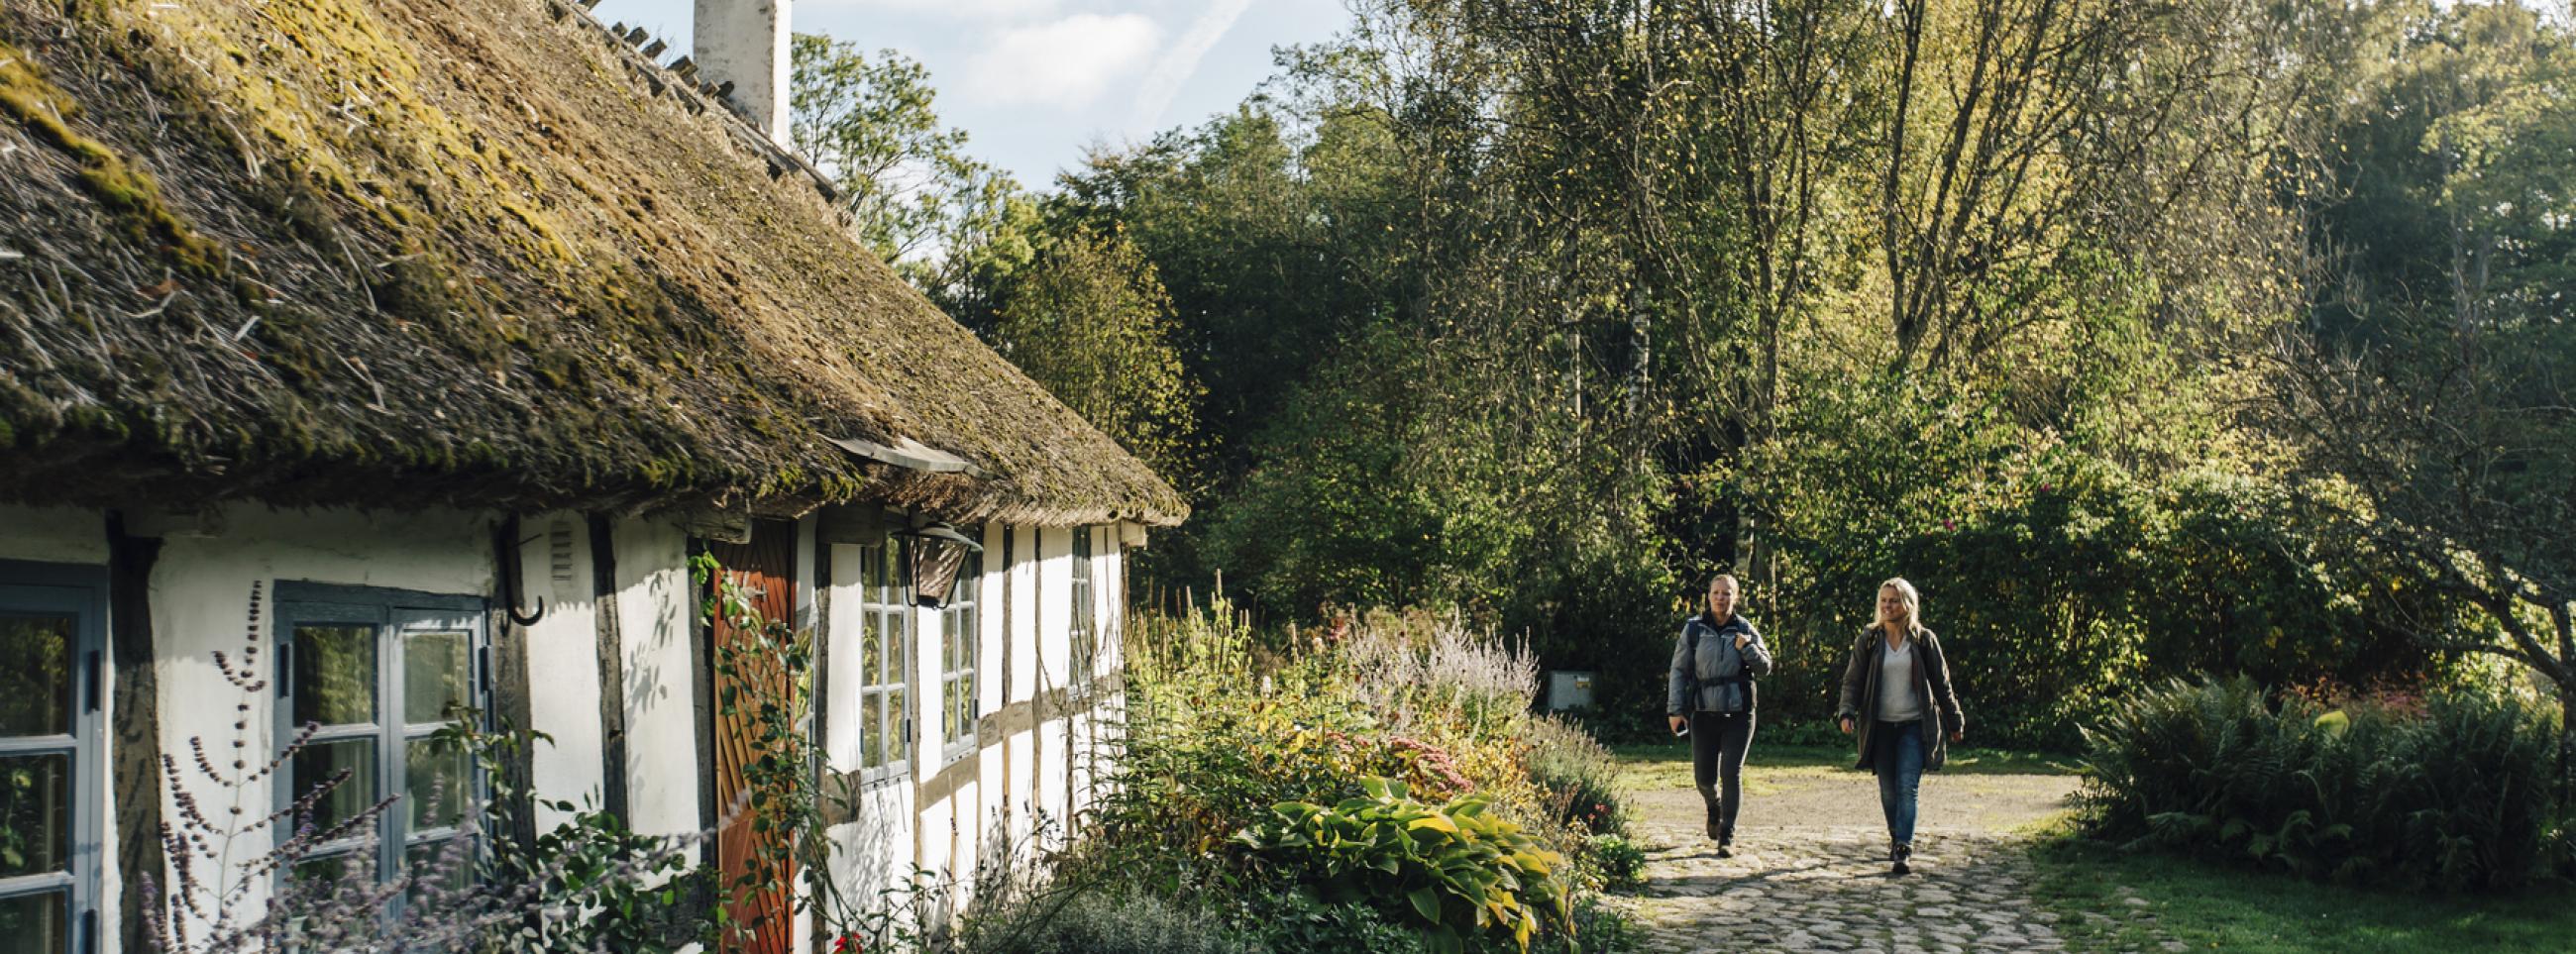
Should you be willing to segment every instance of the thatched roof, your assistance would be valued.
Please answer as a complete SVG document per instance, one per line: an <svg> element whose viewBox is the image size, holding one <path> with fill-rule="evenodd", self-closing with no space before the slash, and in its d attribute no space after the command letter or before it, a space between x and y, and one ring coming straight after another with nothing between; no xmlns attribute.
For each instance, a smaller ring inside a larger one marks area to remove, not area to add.
<svg viewBox="0 0 2576 954"><path fill-rule="evenodd" d="M0 0L0 498L35 503L180 503L244 497L284 504L554 506L629 509L868 500L927 509L955 519L1175 524L1187 509L1169 486L945 316L849 239L814 182L743 137L739 121L560 0ZM935 474L868 461L843 446L925 447L963 457L967 470Z"/></svg>

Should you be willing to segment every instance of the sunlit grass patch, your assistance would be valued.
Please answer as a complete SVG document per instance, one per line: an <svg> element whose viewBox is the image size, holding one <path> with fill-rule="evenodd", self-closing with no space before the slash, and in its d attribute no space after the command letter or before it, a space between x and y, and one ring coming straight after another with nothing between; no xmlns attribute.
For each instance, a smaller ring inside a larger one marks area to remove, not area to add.
<svg viewBox="0 0 2576 954"><path fill-rule="evenodd" d="M2411 954L2415 952L2563 952L2576 936L2576 886L2549 883L2509 897L2441 896L2353 888L2241 871L2167 855L2129 852L2073 836L2063 816L2033 830L2038 837L2031 849L2039 874L2030 887L2035 900L2061 916L2058 929L2076 950L2152 951L2166 938L2199 949L2245 954L2332 952L2356 954Z"/></svg>

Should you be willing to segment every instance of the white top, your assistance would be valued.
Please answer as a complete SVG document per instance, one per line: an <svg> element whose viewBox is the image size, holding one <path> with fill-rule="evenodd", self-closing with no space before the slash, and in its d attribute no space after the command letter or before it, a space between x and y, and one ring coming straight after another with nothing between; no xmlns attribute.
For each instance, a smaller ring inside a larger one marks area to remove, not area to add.
<svg viewBox="0 0 2576 954"><path fill-rule="evenodd" d="M1896 647L1883 652L1878 683L1878 703L1876 720L1889 722L1903 722L1922 718L1924 714L1923 698L1913 678L1914 641L1909 636Z"/></svg>

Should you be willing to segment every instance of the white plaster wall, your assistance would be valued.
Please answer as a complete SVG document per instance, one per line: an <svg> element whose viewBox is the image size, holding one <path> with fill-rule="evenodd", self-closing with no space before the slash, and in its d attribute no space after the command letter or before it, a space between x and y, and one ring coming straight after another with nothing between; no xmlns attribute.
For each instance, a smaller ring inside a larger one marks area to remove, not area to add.
<svg viewBox="0 0 2576 954"><path fill-rule="evenodd" d="M1011 673L1007 704L1028 703L1037 693L1039 667L1039 598L1040 564L1037 548L1041 534L1037 527L1017 527L1015 533L1011 589L1012 615L1008 625L1010 646L1007 667ZM1036 733L1030 728L1009 733L1004 742L1004 755L1008 765L1007 787L998 798L1006 803L1012 839L1025 840L1031 831L1037 790L1034 760Z"/></svg>
<svg viewBox="0 0 2576 954"><path fill-rule="evenodd" d="M861 631L862 590L860 586L864 547L836 543L831 546L828 615L821 628L828 645L825 662L825 681L829 694L820 707L824 722L827 765L834 771L858 771L862 752L856 703L863 678Z"/></svg>
<svg viewBox="0 0 2576 954"><path fill-rule="evenodd" d="M942 743L945 717L941 703L943 613L915 606L911 614L913 637L911 675L911 775L915 786L926 783L945 767ZM948 854L947 833L948 806L945 798L934 800L918 797L909 818L913 834L915 862L925 869L942 871Z"/></svg>
<svg viewBox="0 0 2576 954"><path fill-rule="evenodd" d="M0 504L0 559L104 566L109 557L104 513L94 509L51 507L40 508Z"/></svg>
<svg viewBox="0 0 2576 954"><path fill-rule="evenodd" d="M613 528L618 609L623 649L631 827L646 834L676 834L699 831L697 744L698 718L694 698L691 618L695 609L686 566L686 536L678 527L657 520L619 520Z"/></svg>
<svg viewBox="0 0 2576 954"><path fill-rule="evenodd" d="M257 505L241 504L224 507L217 536L174 534L166 536L148 588L159 670L162 748L185 759L193 738L202 738L210 753L230 752L237 704L250 704L241 737L254 767L275 753L273 693L246 694L222 677L212 658L218 651L237 661L246 642L256 639L258 676L274 676L274 581L297 580L488 597L494 590L490 515L456 511L372 515L347 510L275 511ZM231 790L197 782L191 772L191 792L219 819L236 803L254 817L273 805L271 785L259 780ZM235 857L254 857L269 847L267 839L252 835L235 848ZM259 587L261 615L255 630L249 619L252 586ZM256 880L254 905L265 898L265 878ZM164 804L165 818L177 818L175 805Z"/></svg>
<svg viewBox="0 0 2576 954"><path fill-rule="evenodd" d="M1002 710L1005 646L1010 634L1005 626L1007 568L1002 561L1004 525L990 524L983 528L982 540L986 548L981 592L987 603L979 616L977 667L977 711L979 718ZM960 873L961 887L971 897L975 867L985 859L988 846L1000 843L993 828L1002 818L1006 764L997 722L993 732L979 734L975 754L977 779L969 795L958 802L968 813L961 821L962 836L957 846L958 855L967 865Z"/></svg>
<svg viewBox="0 0 2576 954"><path fill-rule="evenodd" d="M1067 686L1070 672L1070 655L1072 536L1069 528L1047 527L1038 550L1041 599L1037 615L1040 627L1037 642L1041 664L1040 690L1055 690ZM1051 824L1049 843L1062 845L1068 832L1071 739L1069 720L1058 716L1038 726L1036 764L1032 773L1037 787L1035 806Z"/></svg>
<svg viewBox="0 0 2576 954"><path fill-rule="evenodd" d="M922 755L918 742L921 714L922 618L936 623L935 616L916 613L913 675L908 697L916 728L910 770L866 783L857 795L857 822L832 827L826 835L834 842L831 869L846 896L871 904L909 871L915 857L913 795ZM864 546L835 544L830 559L828 614L820 623L830 648L826 658L828 697L821 701L828 765L836 772L859 772L863 752L857 703L864 678L862 648L864 598L862 580ZM932 685L936 686L936 658L932 657Z"/></svg>
<svg viewBox="0 0 2576 954"><path fill-rule="evenodd" d="M531 726L551 736L552 744L538 744L530 756L533 780L539 799L536 824L543 831L570 818L547 803L560 800L597 807L603 790L603 748L597 629L598 619L588 524L579 513L554 513L521 519L520 561L523 593L531 603L540 595L546 600L542 617L526 629L525 649L530 688L529 701ZM554 573L555 548L560 541L571 553L568 580Z"/></svg>

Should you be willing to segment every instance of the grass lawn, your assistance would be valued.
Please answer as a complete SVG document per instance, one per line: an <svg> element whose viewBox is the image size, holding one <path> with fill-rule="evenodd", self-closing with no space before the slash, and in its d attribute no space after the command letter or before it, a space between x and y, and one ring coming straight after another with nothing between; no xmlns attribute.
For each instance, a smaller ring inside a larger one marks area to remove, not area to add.
<svg viewBox="0 0 2576 954"><path fill-rule="evenodd" d="M2576 950L2576 888L2558 883L2510 897L2432 896L2316 884L2277 875L2253 873L2165 855L2131 854L2066 835L2062 822L2041 834L2032 851L2040 874L2032 889L2035 900L2063 916L2057 927L2073 947L2109 951L2156 950L2128 912L2152 912L2164 934L2195 949L2260 954L2271 952L2336 952L2342 954L2557 952ZM2115 918L2107 924L2085 918L2086 912ZM2143 910L2126 900L2132 895L2147 902Z"/></svg>
<svg viewBox="0 0 2576 954"><path fill-rule="evenodd" d="M1809 746L1765 745L1757 739L1747 756L1748 784L1759 795L1768 781L1803 776L1829 776L1837 773L1862 774L1851 768L1855 753L1849 746ZM1641 787L1691 787L1691 754L1686 741L1669 743L1611 746L1624 778ZM1977 748L1961 748L1950 751L1944 773L1955 775L2033 774L2048 775L2076 775L2081 770L2072 756Z"/></svg>

